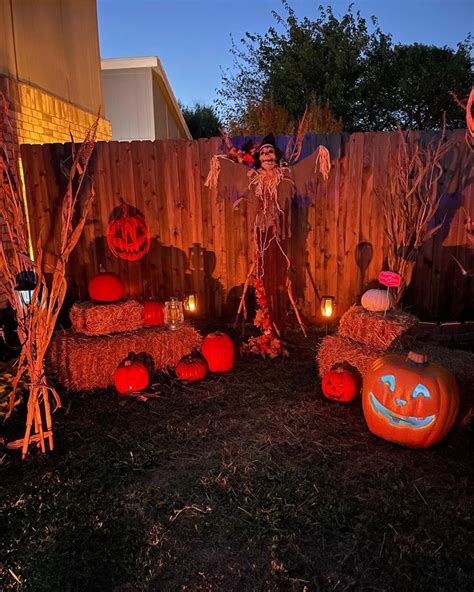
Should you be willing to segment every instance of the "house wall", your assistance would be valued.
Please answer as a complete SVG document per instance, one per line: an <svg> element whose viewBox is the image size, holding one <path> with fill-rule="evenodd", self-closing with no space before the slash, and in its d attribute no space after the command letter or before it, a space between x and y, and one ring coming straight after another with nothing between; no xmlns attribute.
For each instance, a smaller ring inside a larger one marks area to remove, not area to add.
<svg viewBox="0 0 474 592"><path fill-rule="evenodd" d="M179 125L173 108L170 101L166 99L167 95L163 82L159 78L157 74L153 73L153 97L155 116L155 129L156 139L185 139L186 135L182 131L182 126Z"/></svg>
<svg viewBox="0 0 474 592"><path fill-rule="evenodd" d="M102 80L105 112L106 118L112 122L112 139L125 141L136 140L155 140L155 129L153 111L152 78L152 68L130 68L127 69L102 70Z"/></svg>
<svg viewBox="0 0 474 592"><path fill-rule="evenodd" d="M5 97L9 105L8 115L10 126L3 131L10 159L18 156L20 143L38 144L70 141L70 131L79 142L94 121L102 102L96 6L95 0L0 0L0 91ZM97 135L99 140L107 140L111 138L110 122L100 118ZM0 219L0 237L8 252L8 238L5 228ZM4 307L7 302L2 281L0 275L0 308Z"/></svg>

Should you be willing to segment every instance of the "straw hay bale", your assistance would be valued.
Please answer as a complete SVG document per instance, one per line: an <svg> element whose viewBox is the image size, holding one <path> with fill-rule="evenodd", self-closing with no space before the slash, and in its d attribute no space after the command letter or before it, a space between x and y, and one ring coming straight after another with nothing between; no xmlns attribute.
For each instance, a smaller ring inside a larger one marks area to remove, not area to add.
<svg viewBox="0 0 474 592"><path fill-rule="evenodd" d="M75 303L72 307L70 313L70 318L72 325L76 331L90 336L99 335L104 335L116 333L133 331L143 327L143 305L132 299L108 304L102 303L89 302Z"/></svg>
<svg viewBox="0 0 474 592"><path fill-rule="evenodd" d="M385 314L378 312L370 312L359 306L352 306L340 319L338 335L380 350L402 350L409 346L414 340L418 319L412 315L395 311L389 311Z"/></svg>
<svg viewBox="0 0 474 592"><path fill-rule="evenodd" d="M192 326L186 324L174 332L162 327L146 327L134 332L99 336L85 336L70 330L56 332L48 350L47 367L49 371L55 373L59 382L70 390L77 391L104 388L113 384L113 374L117 366L132 352L136 354L147 353L153 360L155 370L162 370L176 365L183 356L190 353L201 345L202 337Z"/></svg>
<svg viewBox="0 0 474 592"><path fill-rule="evenodd" d="M326 336L322 341L319 349L317 353L317 362L319 365L319 373L321 377L330 371L335 365L340 364L344 365L348 369L355 370L362 376L370 367L375 359L383 355L384 351L369 346L362 343L357 343L343 337L337 336Z"/></svg>

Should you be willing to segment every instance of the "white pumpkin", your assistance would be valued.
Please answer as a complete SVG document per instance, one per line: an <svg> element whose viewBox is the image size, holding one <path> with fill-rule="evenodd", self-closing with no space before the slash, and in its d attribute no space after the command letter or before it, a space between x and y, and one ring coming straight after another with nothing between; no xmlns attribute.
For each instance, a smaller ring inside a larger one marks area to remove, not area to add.
<svg viewBox="0 0 474 592"><path fill-rule="evenodd" d="M384 312L390 309L393 305L393 300L391 294L389 294L387 290L374 289L370 289L363 294L361 299L361 303L364 308L369 311L376 312Z"/></svg>

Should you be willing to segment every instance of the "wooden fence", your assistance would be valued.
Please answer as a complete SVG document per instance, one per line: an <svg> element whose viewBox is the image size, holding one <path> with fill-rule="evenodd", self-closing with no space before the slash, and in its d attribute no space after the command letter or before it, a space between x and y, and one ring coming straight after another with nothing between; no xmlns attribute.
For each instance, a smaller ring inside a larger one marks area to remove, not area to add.
<svg viewBox="0 0 474 592"><path fill-rule="evenodd" d="M69 264L70 289L75 296L86 299L88 279L98 271L100 266L120 274L125 281L130 295L138 299L165 298L174 294L181 297L188 292L198 292L201 315L216 316L234 311L253 256L252 233L255 204L246 201L234 209L228 194L232 179L222 178L219 191L207 189L204 184L212 156L221 150L220 139L176 141L98 142L89 172L95 183L96 197L82 236ZM293 205L291 251L293 285L300 307L307 319L317 318L320 294L336 295L339 314L347 309L356 297L383 269L387 246L380 193L396 155L398 137L396 133L379 133L315 136L308 139L314 146L323 142L330 150L334 164L327 184L316 182L310 197L298 196ZM453 255L467 268L474 268L464 220L469 213L474 219L474 194L472 172L467 180L466 169L472 168L472 158L464 139L464 130L452 131L454 144L446 160L447 171L441 182L444 195L437 219L444 222L442 230L423 247L405 304L423 318L439 320L473 318L474 292L472 277L463 275L454 260ZM21 149L32 238L35 245L41 229L47 251L54 251L58 236L58 202L66 183L60 167L70 155L70 144L23 145ZM136 263L115 258L107 246L105 234L111 213L122 200L140 210L151 229L152 245L148 254ZM372 251L372 258L363 274L359 265L358 254L364 247Z"/></svg>

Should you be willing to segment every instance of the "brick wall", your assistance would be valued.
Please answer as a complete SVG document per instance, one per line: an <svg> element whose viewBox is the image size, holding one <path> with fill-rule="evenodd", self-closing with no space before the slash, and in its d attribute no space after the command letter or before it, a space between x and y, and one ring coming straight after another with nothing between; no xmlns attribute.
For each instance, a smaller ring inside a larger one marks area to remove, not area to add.
<svg viewBox="0 0 474 592"><path fill-rule="evenodd" d="M19 145L26 143L31 144L62 143L70 141L70 131L78 143L82 140L86 131L95 120L95 115L65 101L51 95L39 89L6 76L0 75L0 90L5 96L9 104L9 119L12 125L12 130L8 129L3 130L10 158L18 157L19 151ZM99 123L97 134L97 140L111 140L111 127L110 122L102 118ZM8 250L8 237L5 226L0 218L0 238ZM6 307L7 301L1 275L0 276L0 308Z"/></svg>

